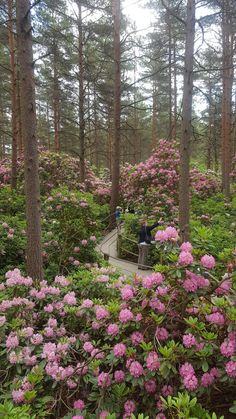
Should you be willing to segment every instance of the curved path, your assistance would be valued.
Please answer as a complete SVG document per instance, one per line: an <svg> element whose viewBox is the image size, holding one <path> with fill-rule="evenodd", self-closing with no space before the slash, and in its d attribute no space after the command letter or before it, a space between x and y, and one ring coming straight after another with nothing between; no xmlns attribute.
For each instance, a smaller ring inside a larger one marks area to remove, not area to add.
<svg viewBox="0 0 236 419"><path fill-rule="evenodd" d="M146 276L153 272L150 270L142 270L138 269L138 265L135 263L118 258L117 249L117 238L118 234L117 229L114 229L104 237L102 241L97 245L97 250L104 255L110 256L109 257L109 262L115 267L121 270L124 274L128 275L137 274L144 276Z"/></svg>

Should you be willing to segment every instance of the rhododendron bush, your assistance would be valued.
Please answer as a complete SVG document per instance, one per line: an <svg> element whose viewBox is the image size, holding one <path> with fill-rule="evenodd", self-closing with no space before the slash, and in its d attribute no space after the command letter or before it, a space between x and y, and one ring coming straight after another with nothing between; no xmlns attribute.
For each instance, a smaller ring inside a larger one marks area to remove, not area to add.
<svg viewBox="0 0 236 419"><path fill-rule="evenodd" d="M224 401L226 416L235 399L236 381L236 315L235 274L223 273L223 267L209 253L197 258L190 243L184 243L180 248L172 240L176 230L171 227L165 230L165 239L172 247L172 256L159 272L155 272L143 278L137 275L132 278L121 276L112 268L98 268L84 269L70 277L58 276L51 282L46 280L34 283L17 269L8 272L0 286L1 380L3 398L8 396L17 407L30 403L31 413L38 415L40 410L44 409L44 416L75 418L104 418L114 411L117 418L127 418L142 412L150 418L166 419L175 402L175 397L182 397L177 392L188 393L192 398L196 397L203 407L221 414L221 400ZM156 239L164 249L164 242L158 234Z"/></svg>
<svg viewBox="0 0 236 419"><path fill-rule="evenodd" d="M109 182L105 182L95 176L88 162L86 162L86 179L84 184L80 184L80 163L79 158L73 157L63 153L55 153L47 151L40 151L39 156L39 170L41 190L42 194L49 193L51 189L66 185L69 189L84 190L92 192L101 200L108 200L110 193L110 186ZM1 161L0 162L0 187L9 184L11 179L11 166L9 161L6 159ZM23 188L24 172L24 168L23 159L18 159L18 181L21 188Z"/></svg>
<svg viewBox="0 0 236 419"><path fill-rule="evenodd" d="M62 272L70 272L80 264L94 262L98 261L99 256L95 251L97 240L101 235L104 226L103 219L107 217L108 210L107 205L103 205L96 203L92 194L83 192L73 192L65 188L51 190L51 195L42 198L42 215L43 257L44 267L50 276ZM4 206L4 214L1 218L0 227L1 242L0 243L0 273L4 272L17 266L24 270L25 260L26 236L26 225L24 211L24 199L15 192L11 192L7 187L0 190L0 203L5 201Z"/></svg>
<svg viewBox="0 0 236 419"><path fill-rule="evenodd" d="M158 211L162 209L172 214L175 212L178 201L179 167L180 161L180 157L177 143L164 140L160 140L158 147L146 161L135 165L126 165L121 171L121 192L124 202L138 205L144 205ZM213 172L202 173L196 169L192 169L190 173L191 185L194 193L202 197L207 197L219 190L219 184L218 180Z"/></svg>

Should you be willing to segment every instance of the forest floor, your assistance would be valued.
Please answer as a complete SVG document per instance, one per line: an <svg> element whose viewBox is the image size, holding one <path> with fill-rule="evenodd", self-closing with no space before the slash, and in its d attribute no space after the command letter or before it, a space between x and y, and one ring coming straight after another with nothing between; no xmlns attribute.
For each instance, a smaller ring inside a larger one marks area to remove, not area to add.
<svg viewBox="0 0 236 419"><path fill-rule="evenodd" d="M136 263L128 261L118 258L117 249L117 242L118 234L117 229L114 229L105 236L102 240L97 246L97 250L101 253L109 256L109 261L111 265L121 270L124 274L128 275L137 274L144 276L146 276L152 273L152 271L150 270L142 270L138 269L138 265Z"/></svg>

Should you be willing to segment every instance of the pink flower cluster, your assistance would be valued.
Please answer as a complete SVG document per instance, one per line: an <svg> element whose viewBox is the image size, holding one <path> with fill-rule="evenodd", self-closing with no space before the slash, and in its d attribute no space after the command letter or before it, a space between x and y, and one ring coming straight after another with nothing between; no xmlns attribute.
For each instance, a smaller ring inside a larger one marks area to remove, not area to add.
<svg viewBox="0 0 236 419"><path fill-rule="evenodd" d="M189 363L187 362L180 367L180 375L182 379L184 385L187 390L192 391L196 390L198 386L198 382L193 366Z"/></svg>
<svg viewBox="0 0 236 419"><path fill-rule="evenodd" d="M158 230L155 236L155 240L157 241L164 242L169 240L173 241L172 240L176 241L178 237L178 233L176 229L173 227L169 226L164 230Z"/></svg>
<svg viewBox="0 0 236 419"><path fill-rule="evenodd" d="M155 286L160 285L164 280L163 276L159 273L154 273L150 275L149 275L144 278L143 277L142 284L144 288L146 288L150 289L154 287Z"/></svg>
<svg viewBox="0 0 236 419"><path fill-rule="evenodd" d="M201 265L206 268L208 269L212 269L214 268L216 263L214 257L210 255L204 255L203 257L202 255L201 261Z"/></svg>
<svg viewBox="0 0 236 419"><path fill-rule="evenodd" d="M219 377L219 370L217 368L213 368L209 371L211 372L204 373L201 378L201 384L203 387L207 387L213 384L215 380L215 379Z"/></svg>
<svg viewBox="0 0 236 419"><path fill-rule="evenodd" d="M8 271L5 276L6 276L7 280L6 281L6 285L9 287L13 287L19 285L23 285L29 287L31 287L33 282L31 278L30 277L26 277L26 278L22 276L19 269L15 269L12 271Z"/></svg>
<svg viewBox="0 0 236 419"><path fill-rule="evenodd" d="M203 288L207 288L210 284L208 279L200 275L198 275L190 271L186 270L186 279L184 280L182 285L184 289L188 292L195 292L199 289Z"/></svg>

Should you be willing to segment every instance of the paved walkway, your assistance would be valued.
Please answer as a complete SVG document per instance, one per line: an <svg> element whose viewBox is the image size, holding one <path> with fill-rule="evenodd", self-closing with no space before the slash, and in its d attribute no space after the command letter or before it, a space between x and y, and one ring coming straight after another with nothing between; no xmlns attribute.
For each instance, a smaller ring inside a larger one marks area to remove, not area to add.
<svg viewBox="0 0 236 419"><path fill-rule="evenodd" d="M135 263L121 259L118 258L117 249L117 229L114 229L104 237L102 241L97 245L97 250L102 253L109 256L109 262L115 267L120 269L123 273L127 275L138 274L144 276L146 276L153 272L150 270L142 270L138 269L138 265Z"/></svg>

